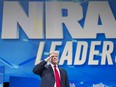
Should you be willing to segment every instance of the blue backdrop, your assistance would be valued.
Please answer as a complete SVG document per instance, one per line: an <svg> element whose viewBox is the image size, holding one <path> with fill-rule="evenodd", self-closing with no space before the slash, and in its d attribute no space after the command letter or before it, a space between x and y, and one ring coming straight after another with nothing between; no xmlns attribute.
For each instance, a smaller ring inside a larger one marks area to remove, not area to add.
<svg viewBox="0 0 116 87"><path fill-rule="evenodd" d="M59 64L61 67L65 68L68 74L69 80L72 85L83 87L89 87L94 86L94 84L104 85L110 87L116 87L116 37L111 38L107 38L105 34L103 33L98 33L95 38L73 38L68 29L68 25L67 27L65 23L62 23L63 37L64 38L56 38L49 39L51 38L30 39L27 34L23 29L24 29L23 25L17 22L17 33L19 33L19 38L15 39L15 38L8 38L4 39L3 34L6 35L13 32L11 28L12 24L10 27L6 25L9 29L9 31L5 32L5 34L3 32L3 25L5 24L2 22L8 18L4 19L2 18L7 16L4 15L9 15L16 14L14 10L10 10L9 12L11 12L9 14L5 14L5 8L7 8L8 3L4 0L0 0L0 66L5 66L5 82L9 82L9 78L10 76L23 77L31 77L41 79L37 75L33 74L32 70L35 64L36 58L37 60L37 55L41 55L38 52L38 51L42 42L45 42L44 47L42 51L41 60L47 57L52 45L55 41L58 44L60 43L61 45L57 45L55 49L56 50L60 51L60 58L64 55L68 57L69 57L70 51L70 49L73 56L71 58L73 59L59 59L61 60ZM79 4L82 8L83 17L79 20L77 20L81 27L84 29L84 27L88 10L89 4L92 0L74 0L70 1L68 0L64 0L64 2L73 2ZM82 57L83 53L87 51L86 60L85 62L79 65L74 63L76 58L75 58L79 43L81 43L81 42L86 44L86 47L84 44L82 47L79 52L80 52L80 57ZM29 2L33 0L19 0L18 2L23 10L22 11L29 17L28 13L29 9ZM43 25L43 30L47 30L45 28L47 27L46 22L46 11L45 4L47 0L34 0L33 2L43 2L42 8L43 12L43 19L42 23ZM109 41L112 44L106 45L106 49L107 51L112 48L112 52L108 55L107 56L105 64L102 65L101 62L105 42ZM110 24L116 24L116 0L105 0L107 1L109 5L115 21L115 22ZM94 49L95 50L99 50L99 53L98 53L94 51L96 55L93 56L94 60L98 60L98 64L89 64L90 52L92 51L91 48L94 41L96 45ZM102 21L103 23L102 17L106 16L108 14L101 16L100 14L103 14L101 13L100 13L98 18L98 24L96 25L103 25ZM69 13L68 13L67 9L62 9L61 14L62 12L62 17L67 17ZM114 32L111 31L111 33L110 33L110 29L109 27L109 32L110 34L115 34L116 30L114 26L112 26ZM93 33L95 28L98 28L95 26L90 26L93 27L93 31L89 32L88 36L92 34ZM107 13L107 9L103 8L105 13ZM43 37L44 36L45 38L45 33L48 31L44 31ZM48 2L52 2L54 0L48 0L48 1ZM109 56L111 56L111 60L108 60ZM102 0L97 0L98 2L102 2ZM6 20L8 21L12 21L14 19L12 18L11 17L12 20ZM62 0L58 0L60 1L55 1L58 2L62 2ZM110 22L110 18L106 20ZM54 30L56 31L52 31L52 34L53 33L58 30ZM68 20L70 24L72 21ZM13 2L15 1L8 1L8 2ZM78 31L72 31L75 32L80 32ZM52 19L50 20L56 20L54 19L50 18ZM55 26L53 25L55 24L51 25L49 26ZM94 0L93 0L94 3L96 1ZM72 13L70 14L74 14L76 13ZM85 49L87 46L87 50ZM110 64L111 62L112 60L112 64ZM7 4L7 5L5 5L6 2ZM89 19L92 20L92 19L93 18ZM71 62L71 63L68 62L72 61ZM48 11L50 10L49 8Z"/></svg>

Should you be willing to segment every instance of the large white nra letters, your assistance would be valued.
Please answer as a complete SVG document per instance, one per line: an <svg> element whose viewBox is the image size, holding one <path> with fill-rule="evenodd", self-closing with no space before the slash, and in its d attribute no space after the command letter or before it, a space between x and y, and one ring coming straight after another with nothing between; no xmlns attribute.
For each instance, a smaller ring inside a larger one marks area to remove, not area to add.
<svg viewBox="0 0 116 87"><path fill-rule="evenodd" d="M29 5L27 13L25 11L21 5L18 1L4 1L3 10L2 30L2 34L1 38L4 39L18 39L19 37L19 29L17 29L17 24L19 24L22 28L25 33L28 37L30 39L44 39L42 38L51 39L63 39L63 31L62 24L63 22L66 26L68 31L72 38L78 39L79 38L96 38L96 35L99 33L104 33L107 39L108 38L114 38L116 37L115 30L116 26L116 22L113 14L109 4L107 1L90 1L85 15L85 19L83 29L82 27L78 21L82 20L84 16L83 9L81 5L77 3L73 2L52 2L54 1L49 2L45 2L45 7L43 3L44 2L34 1L29 1ZM65 9L67 10L67 16L61 16L63 15L62 10ZM98 25L98 20L100 16L102 24L103 25ZM53 33L51 35L51 32L55 32ZM89 33L92 32L91 34Z"/></svg>

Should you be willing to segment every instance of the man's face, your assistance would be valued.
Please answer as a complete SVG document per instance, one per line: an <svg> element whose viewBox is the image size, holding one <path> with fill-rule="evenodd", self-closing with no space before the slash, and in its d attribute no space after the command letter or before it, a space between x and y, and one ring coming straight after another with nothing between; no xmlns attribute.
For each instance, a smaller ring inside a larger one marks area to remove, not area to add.
<svg viewBox="0 0 116 87"><path fill-rule="evenodd" d="M58 53L52 53L50 54L51 58L50 62L54 65L58 64Z"/></svg>

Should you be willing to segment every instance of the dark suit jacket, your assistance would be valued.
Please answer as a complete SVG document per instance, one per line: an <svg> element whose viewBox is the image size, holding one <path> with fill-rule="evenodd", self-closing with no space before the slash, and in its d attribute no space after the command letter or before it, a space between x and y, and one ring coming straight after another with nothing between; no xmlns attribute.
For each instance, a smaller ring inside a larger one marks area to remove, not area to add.
<svg viewBox="0 0 116 87"><path fill-rule="evenodd" d="M52 68L51 65L47 65L47 62L45 61L43 61L41 62L34 67L33 72L41 77L41 86L39 87L54 87L55 81L54 73ZM66 71L64 69L60 68L59 68L61 80L61 87L69 87L68 77Z"/></svg>

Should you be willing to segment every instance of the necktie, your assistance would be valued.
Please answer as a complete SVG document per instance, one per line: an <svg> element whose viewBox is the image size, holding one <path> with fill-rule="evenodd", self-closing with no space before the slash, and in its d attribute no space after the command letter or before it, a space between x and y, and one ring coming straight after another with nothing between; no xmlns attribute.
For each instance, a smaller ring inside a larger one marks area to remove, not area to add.
<svg viewBox="0 0 116 87"><path fill-rule="evenodd" d="M56 66L54 66L55 78L56 83L56 87L61 87L60 81L60 77L57 69L56 70Z"/></svg>

